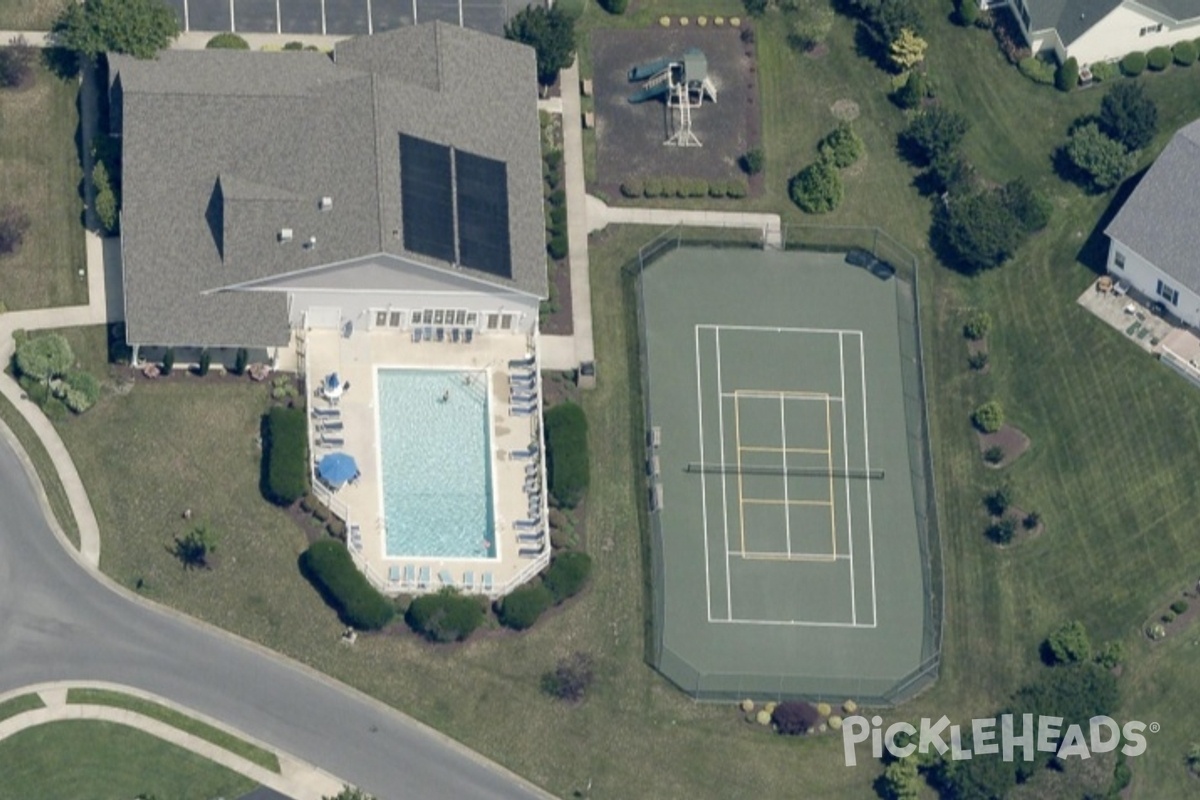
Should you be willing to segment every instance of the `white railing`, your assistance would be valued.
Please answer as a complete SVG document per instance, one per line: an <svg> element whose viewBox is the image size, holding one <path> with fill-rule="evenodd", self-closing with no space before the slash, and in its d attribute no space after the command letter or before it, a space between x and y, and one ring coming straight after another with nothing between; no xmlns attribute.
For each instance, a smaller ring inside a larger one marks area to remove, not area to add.
<svg viewBox="0 0 1200 800"><path fill-rule="evenodd" d="M1176 371L1196 386L1200 386L1200 368L1190 362L1164 345L1160 350L1160 360Z"/></svg>

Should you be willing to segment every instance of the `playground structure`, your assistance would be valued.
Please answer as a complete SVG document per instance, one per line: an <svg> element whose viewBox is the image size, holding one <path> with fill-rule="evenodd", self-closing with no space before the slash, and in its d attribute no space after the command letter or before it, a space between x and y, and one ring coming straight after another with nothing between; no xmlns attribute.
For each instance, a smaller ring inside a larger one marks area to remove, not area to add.
<svg viewBox="0 0 1200 800"><path fill-rule="evenodd" d="M663 58L633 67L628 74L629 82L643 82L642 88L628 99L630 103L636 104L651 100L664 99L669 109L678 108L680 117L678 126L664 144L685 147L696 147L703 146L692 130L691 109L701 107L706 96L715 103L717 99L717 90L708 75L706 55L697 48L688 48L681 58Z"/></svg>

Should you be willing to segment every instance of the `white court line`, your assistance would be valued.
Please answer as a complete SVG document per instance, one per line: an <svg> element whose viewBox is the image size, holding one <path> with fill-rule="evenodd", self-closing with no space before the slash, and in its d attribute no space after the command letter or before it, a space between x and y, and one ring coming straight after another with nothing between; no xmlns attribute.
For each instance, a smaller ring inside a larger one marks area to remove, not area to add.
<svg viewBox="0 0 1200 800"><path fill-rule="evenodd" d="M706 495L707 478L702 474L701 479L702 511L702 519L704 539L705 578L707 611L708 619L712 621L711 590L709 554L708 509ZM704 457L704 432L702 407L700 343L698 326L694 331L696 367L699 452L702 464Z"/></svg>
<svg viewBox="0 0 1200 800"><path fill-rule="evenodd" d="M229 0L230 13L231 17L231 32L236 32L235 0Z"/></svg>
<svg viewBox="0 0 1200 800"><path fill-rule="evenodd" d="M786 405L781 394L779 398L781 419L781 439L782 449L781 458L783 470L781 477L783 485L783 498L785 506L785 533L787 554L791 556L790 525L790 509L786 505L789 501L787 478L787 446L785 413Z"/></svg>
<svg viewBox="0 0 1200 800"><path fill-rule="evenodd" d="M190 32L190 11L189 7L188 0L184 0L184 32Z"/></svg>
<svg viewBox="0 0 1200 800"><path fill-rule="evenodd" d="M327 30L325 0L321 0L321 29L322 35L327 35Z"/></svg>
<svg viewBox="0 0 1200 800"><path fill-rule="evenodd" d="M873 534L873 517L870 481L867 481L867 508L872 594L872 615L873 623L877 621L877 593L876 589ZM866 382L865 375L865 355L863 343L863 337L860 332L859 339L860 361L860 369L862 385L862 396L864 435L865 467L869 472L870 468L869 436L868 427Z"/></svg>
<svg viewBox="0 0 1200 800"><path fill-rule="evenodd" d="M731 582L729 546L727 485L729 480L725 477L725 451L724 444L725 440L724 427L723 403L719 400L719 431L721 452L722 482L722 500L723 518L725 529L724 541L725 551L725 577L727 601L727 618L732 618ZM720 327L715 327L716 374L718 395L722 393L720 335Z"/></svg>
<svg viewBox="0 0 1200 800"><path fill-rule="evenodd" d="M276 12L276 25L277 29L276 31L277 35L282 34L281 25L281 19L280 0L275 0Z"/></svg>
<svg viewBox="0 0 1200 800"><path fill-rule="evenodd" d="M850 558L850 567L849 571L851 599L852 621L857 624L856 597L853 554L853 530L850 500L850 482L846 479L845 484L848 542L848 554ZM845 396L844 341L843 336L839 334L838 338L841 393ZM842 420L843 436L843 465L848 473L849 468L848 455L848 440L847 425L845 409L843 408Z"/></svg>
<svg viewBox="0 0 1200 800"><path fill-rule="evenodd" d="M836 329L792 327L757 326L710 324L701 324L696 327L720 330L733 330L757 332L796 333L837 334L844 333L861 335L861 330L845 329Z"/></svg>
<svg viewBox="0 0 1200 800"><path fill-rule="evenodd" d="M371 0L367 0L368 24L368 35L373 35L373 13L371 5Z"/></svg>
<svg viewBox="0 0 1200 800"><path fill-rule="evenodd" d="M459 20L459 24L462 28L464 24L463 21L463 5L462 0L458 0Z"/></svg>
<svg viewBox="0 0 1200 800"><path fill-rule="evenodd" d="M710 620L715 623L773 626L817 627L836 628L867 629L874 629L878 626L874 624L824 622L818 621L786 620L724 619Z"/></svg>
<svg viewBox="0 0 1200 800"><path fill-rule="evenodd" d="M413 24L414 26L418 24L417 13L417 0L412 0L412 4Z"/></svg>

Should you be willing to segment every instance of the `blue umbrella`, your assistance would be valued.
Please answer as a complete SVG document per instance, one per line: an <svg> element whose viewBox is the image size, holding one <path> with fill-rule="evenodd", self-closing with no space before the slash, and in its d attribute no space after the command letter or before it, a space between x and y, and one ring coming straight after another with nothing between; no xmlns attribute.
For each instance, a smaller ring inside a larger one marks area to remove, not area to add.
<svg viewBox="0 0 1200 800"><path fill-rule="evenodd" d="M327 376L325 380L325 385L326 391L332 391L337 389L341 384L339 378L338 373L334 372Z"/></svg>
<svg viewBox="0 0 1200 800"><path fill-rule="evenodd" d="M358 474L358 470L355 459L347 453L341 452L335 452L324 455L317 465L317 471L321 479L332 486L340 486L352 479Z"/></svg>

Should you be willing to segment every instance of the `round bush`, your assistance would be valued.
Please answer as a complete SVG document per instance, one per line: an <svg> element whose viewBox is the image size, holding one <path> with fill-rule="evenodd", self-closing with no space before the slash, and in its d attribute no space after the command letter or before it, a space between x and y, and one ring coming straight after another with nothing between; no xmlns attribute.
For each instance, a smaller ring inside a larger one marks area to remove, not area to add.
<svg viewBox="0 0 1200 800"><path fill-rule="evenodd" d="M740 707L743 712L749 713L754 710L755 704L753 700L747 698L740 702Z"/></svg>
<svg viewBox="0 0 1200 800"><path fill-rule="evenodd" d="M303 51L305 48L303 43L299 41L291 41L284 44L282 49L285 51Z"/></svg>
<svg viewBox="0 0 1200 800"><path fill-rule="evenodd" d="M853 130L848 123L842 123L819 144L819 151L824 157L832 161L836 167L844 168L853 164L861 157L864 147L862 140Z"/></svg>
<svg viewBox="0 0 1200 800"><path fill-rule="evenodd" d="M823 158L806 167L790 179L789 194L794 203L806 212L814 214L826 213L837 208L843 197L843 188L840 176L834 164Z"/></svg>
<svg viewBox="0 0 1200 800"><path fill-rule="evenodd" d="M500 622L507 627L517 630L524 630L532 627L542 613L553 604L554 598L550 591L542 584L522 586L512 592L503 599L498 614Z"/></svg>
<svg viewBox="0 0 1200 800"><path fill-rule="evenodd" d="M1144 72L1147 66L1147 57L1145 53L1135 52L1126 55L1120 62L1121 71L1126 75L1134 78Z"/></svg>
<svg viewBox="0 0 1200 800"><path fill-rule="evenodd" d="M1147 66L1153 71L1163 71L1172 63L1172 55L1170 50L1164 46L1152 48L1146 55Z"/></svg>
<svg viewBox="0 0 1200 800"><path fill-rule="evenodd" d="M220 49L249 50L250 46L246 40L234 33L228 32L215 35L206 44L206 49Z"/></svg>
<svg viewBox="0 0 1200 800"><path fill-rule="evenodd" d="M483 622L483 609L478 598L461 595L449 588L434 594L419 597L412 602L406 615L406 620L412 629L429 640L441 643L464 640Z"/></svg>
<svg viewBox="0 0 1200 800"><path fill-rule="evenodd" d="M1181 66L1189 66L1195 63L1200 52L1195 43L1188 41L1184 41L1174 45L1172 49L1172 53L1175 63Z"/></svg>
<svg viewBox="0 0 1200 800"><path fill-rule="evenodd" d="M800 735L815 729L820 723L821 718L816 708L806 702L800 701L788 701L779 704L774 711L772 717L777 731L784 735Z"/></svg>
<svg viewBox="0 0 1200 800"><path fill-rule="evenodd" d="M1072 57L1060 64L1055 74L1055 85L1060 91L1069 92L1077 87L1079 80L1079 69L1077 60Z"/></svg>
<svg viewBox="0 0 1200 800"><path fill-rule="evenodd" d="M821 702L816 705L819 714L823 717L828 717L832 712L832 707L827 703Z"/></svg>
<svg viewBox="0 0 1200 800"><path fill-rule="evenodd" d="M557 261L567 256L569 247L567 238L560 234L551 237L547 245L547 249L551 257Z"/></svg>
<svg viewBox="0 0 1200 800"><path fill-rule="evenodd" d="M634 178L626 181L621 184L620 189L622 195L628 198L637 198L642 197L645 189L643 182L639 179Z"/></svg>
<svg viewBox="0 0 1200 800"><path fill-rule="evenodd" d="M394 609L391 603L373 587L356 567L350 554L344 545L334 539L321 539L310 546L302 556L301 565L304 574L317 585L325 598L335 608L346 623L362 630L374 630L384 627L393 617Z"/></svg>
<svg viewBox="0 0 1200 800"><path fill-rule="evenodd" d="M587 553L579 551L569 551L555 557L543 577L543 583L553 596L555 602L560 603L577 594L584 588L590 576L591 560Z"/></svg>
<svg viewBox="0 0 1200 800"><path fill-rule="evenodd" d="M827 722L830 728L836 731L841 729L843 722L843 718L836 714L829 717Z"/></svg>
<svg viewBox="0 0 1200 800"><path fill-rule="evenodd" d="M1188 610L1189 606L1188 601L1180 599L1173 602L1170 607L1171 611L1177 614L1183 614Z"/></svg>
<svg viewBox="0 0 1200 800"><path fill-rule="evenodd" d="M1000 430L1004 423L1004 414L1002 406L999 401L993 400L985 403L976 408L972 415L972 421L979 430L985 433L994 433Z"/></svg>
<svg viewBox="0 0 1200 800"><path fill-rule="evenodd" d="M1111 81L1120 75L1120 69L1116 64L1109 62L1098 62L1090 65L1093 80L1099 82Z"/></svg>
<svg viewBox="0 0 1200 800"><path fill-rule="evenodd" d="M988 312L981 310L973 310L968 316L963 329L964 336L968 339L974 341L978 341L987 337L992 327L992 318Z"/></svg>
<svg viewBox="0 0 1200 800"><path fill-rule="evenodd" d="M846 715L854 715L858 710L858 704L852 700L848 700L843 703L842 708Z"/></svg>

